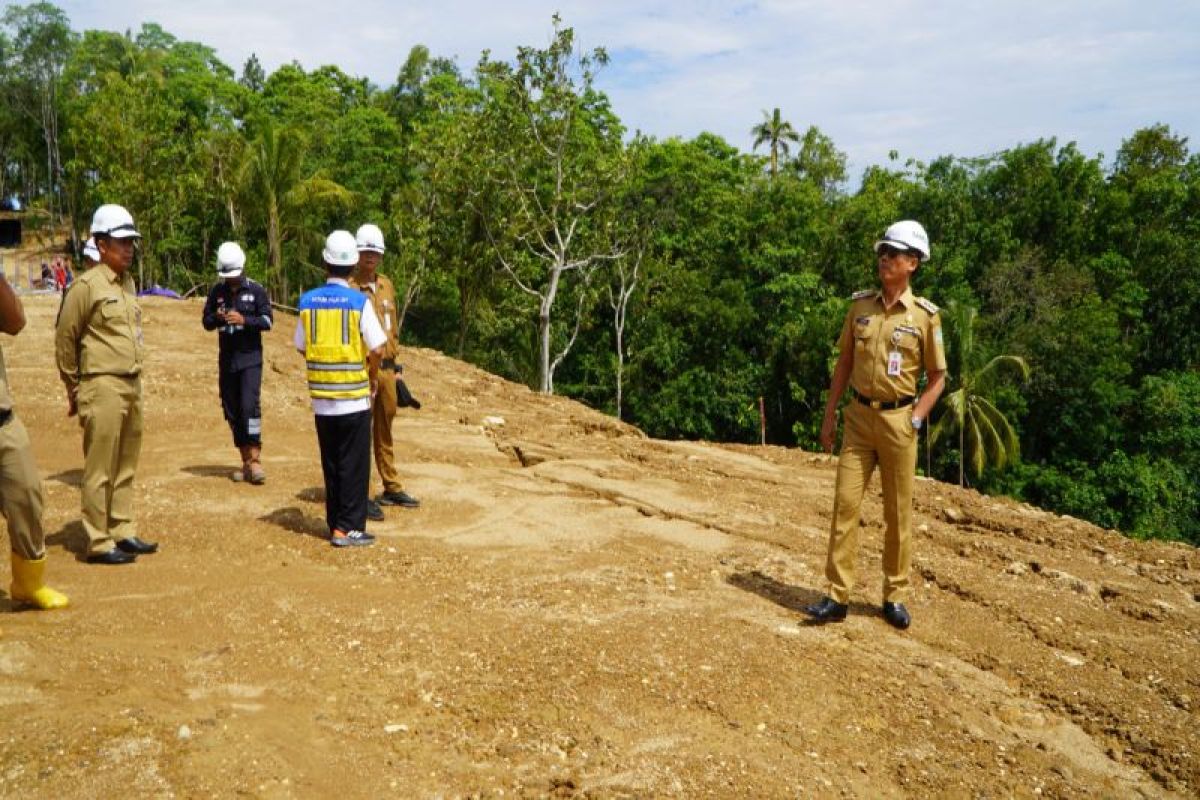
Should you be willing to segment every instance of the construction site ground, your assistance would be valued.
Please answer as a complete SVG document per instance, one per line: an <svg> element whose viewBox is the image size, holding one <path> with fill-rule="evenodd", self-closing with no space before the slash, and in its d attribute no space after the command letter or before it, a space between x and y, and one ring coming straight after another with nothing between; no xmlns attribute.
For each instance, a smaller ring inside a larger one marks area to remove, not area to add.
<svg viewBox="0 0 1200 800"><path fill-rule="evenodd" d="M91 566L80 560L81 435L53 366L54 295L26 296L27 329L16 338L0 337L19 416L30 431L45 491L50 584L72 598L65 611L0 613L0 797L142 797L1196 797L1200 792L1200 553L1182 544L1133 541L1077 520L934 481L917 481L911 629L896 632L879 615L882 514L876 477L864 507L857 591L846 623L809 626L801 609L821 596L836 460L795 449L658 440L568 399L543 396L432 350L404 348L404 376L424 408L401 410L394 425L398 466L419 510L388 508L375 547L340 551L326 541L320 461L301 359L289 343L295 320L281 312L265 341L263 487L229 480L239 462L217 397L216 336L201 329L201 301L145 298L144 441L135 492L139 534L162 548L127 567ZM0 612L12 607L2 580Z"/></svg>

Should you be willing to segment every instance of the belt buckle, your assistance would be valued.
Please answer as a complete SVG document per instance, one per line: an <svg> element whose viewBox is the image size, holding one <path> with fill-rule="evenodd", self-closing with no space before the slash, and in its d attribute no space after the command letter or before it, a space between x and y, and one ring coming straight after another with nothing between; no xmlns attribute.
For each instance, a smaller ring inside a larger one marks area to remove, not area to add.
<svg viewBox="0 0 1200 800"><path fill-rule="evenodd" d="M880 410L882 407L882 403L877 400L871 400L869 404L872 409L876 410Z"/></svg>

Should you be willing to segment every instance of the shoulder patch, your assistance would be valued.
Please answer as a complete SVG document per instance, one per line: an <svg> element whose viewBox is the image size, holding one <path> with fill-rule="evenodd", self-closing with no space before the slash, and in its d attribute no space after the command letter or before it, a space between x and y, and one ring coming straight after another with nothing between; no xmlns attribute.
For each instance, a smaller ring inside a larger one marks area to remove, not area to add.
<svg viewBox="0 0 1200 800"><path fill-rule="evenodd" d="M915 303L926 311L931 315L935 315L940 311L939 307L927 299L922 297L915 298Z"/></svg>
<svg viewBox="0 0 1200 800"><path fill-rule="evenodd" d="M868 289L854 293L851 297L852 300L859 300L875 296L878 290Z"/></svg>

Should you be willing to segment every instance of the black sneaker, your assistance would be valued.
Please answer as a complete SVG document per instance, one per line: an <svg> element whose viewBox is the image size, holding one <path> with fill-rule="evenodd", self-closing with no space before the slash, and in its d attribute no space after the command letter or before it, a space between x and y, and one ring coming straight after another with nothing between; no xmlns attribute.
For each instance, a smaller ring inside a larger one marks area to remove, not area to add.
<svg viewBox="0 0 1200 800"><path fill-rule="evenodd" d="M367 504L367 519L374 521L383 521L385 516L379 502L374 500L368 499Z"/></svg>
<svg viewBox="0 0 1200 800"><path fill-rule="evenodd" d="M339 531L335 531L330 540L330 544L335 547L355 547L368 546L375 543L375 537L365 531L352 530L345 533Z"/></svg>
<svg viewBox="0 0 1200 800"><path fill-rule="evenodd" d="M885 602L883 605L883 615L886 621L895 628L903 630L908 628L911 623L911 616L903 604L899 603Z"/></svg>
<svg viewBox="0 0 1200 800"><path fill-rule="evenodd" d="M407 508L416 508L420 506L420 501L403 491L393 492L384 491L378 498L378 503L383 505L394 506L399 506Z"/></svg>

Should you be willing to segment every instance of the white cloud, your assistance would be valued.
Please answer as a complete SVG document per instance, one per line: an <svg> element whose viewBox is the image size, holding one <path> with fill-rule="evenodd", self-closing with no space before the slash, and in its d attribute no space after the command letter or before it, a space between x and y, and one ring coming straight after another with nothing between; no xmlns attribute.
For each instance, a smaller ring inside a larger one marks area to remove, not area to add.
<svg viewBox="0 0 1200 800"><path fill-rule="evenodd" d="M309 0L208 0L203 6L148 0L113 0L103 5L76 0L62 3L75 27L136 28L144 21L156 21L177 36L210 44L236 70L255 51L268 70L295 59L309 68L331 62L382 85L390 83L413 44L426 44L435 55L455 57L468 72L486 47L498 58L510 58L518 45L544 46L551 38L551 15L558 9L583 47L606 46L614 61L599 80L627 127L663 137L713 131L745 150L762 111L776 107L801 130L815 123L849 154L854 170L885 161L889 150L924 160L943 154L979 155L1045 136L1078 141L1085 151L1111 153L1137 127L1164 121L1184 135L1200 136L1200 106L1193 97L1200 80L1200 4L1106 0L1078 3L1031 0L750 0L743 2L635 0L494 3L466 0L391 2L376 0L339 4Z"/></svg>

